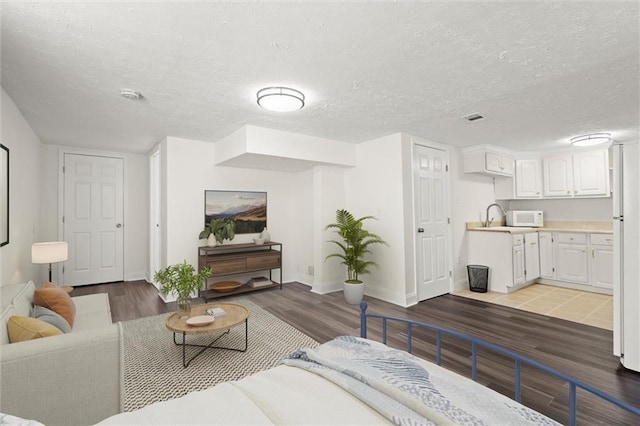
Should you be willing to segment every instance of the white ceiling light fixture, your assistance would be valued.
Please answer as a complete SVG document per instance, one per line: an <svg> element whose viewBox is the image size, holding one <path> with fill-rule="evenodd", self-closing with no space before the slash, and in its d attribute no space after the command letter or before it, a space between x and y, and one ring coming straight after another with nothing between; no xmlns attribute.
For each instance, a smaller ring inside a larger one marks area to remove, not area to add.
<svg viewBox="0 0 640 426"><path fill-rule="evenodd" d="M121 89L120 95L125 98L127 99L134 100L138 100L142 98L142 97L141 93L131 89Z"/></svg>
<svg viewBox="0 0 640 426"><path fill-rule="evenodd" d="M259 106L268 110L278 112L289 112L301 109L305 104L305 97L303 93L295 89L277 86L275 87L267 87L262 89L257 92L257 102Z"/></svg>
<svg viewBox="0 0 640 426"><path fill-rule="evenodd" d="M584 147L597 145L611 141L610 133L594 133L592 134L582 135L571 138L570 141L573 146L580 147Z"/></svg>

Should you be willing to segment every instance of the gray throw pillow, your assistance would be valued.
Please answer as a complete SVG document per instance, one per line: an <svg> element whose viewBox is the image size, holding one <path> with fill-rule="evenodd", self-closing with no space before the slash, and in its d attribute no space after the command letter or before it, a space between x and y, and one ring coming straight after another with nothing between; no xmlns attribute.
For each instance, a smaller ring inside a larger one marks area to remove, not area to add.
<svg viewBox="0 0 640 426"><path fill-rule="evenodd" d="M61 316L55 312L46 308L36 305L34 305L33 315L32 316L37 319L41 320L60 329L63 333L67 333L71 332L71 328L68 322Z"/></svg>

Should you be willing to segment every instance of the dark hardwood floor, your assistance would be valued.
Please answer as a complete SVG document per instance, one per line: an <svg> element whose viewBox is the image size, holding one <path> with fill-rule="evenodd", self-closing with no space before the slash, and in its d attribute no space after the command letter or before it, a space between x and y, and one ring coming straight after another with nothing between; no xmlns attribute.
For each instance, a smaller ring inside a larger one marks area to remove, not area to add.
<svg viewBox="0 0 640 426"><path fill-rule="evenodd" d="M612 332L602 329L475 300L450 295L446 295L405 308L367 297L370 312L427 322L472 335L507 348L575 377L629 403L640 406L640 374L624 369L612 352ZM341 292L324 295L313 294L308 286L297 283L287 283L282 290L272 289L242 295L321 343L340 335L359 335L359 308L345 303ZM109 293L113 321L123 321L173 311L175 303L164 304L154 287L145 281L133 281L78 287L73 291L72 296L102 292ZM568 385L558 381L545 374L523 367L523 403L567 425ZM480 349L478 382L513 398L512 376L514 363ZM590 395L578 392L578 424L640 424L640 419L631 417L609 404L598 401ZM443 366L467 376L470 375L470 345L454 339L444 337ZM414 331L413 353L431 361L435 360L434 347L435 338L432 333ZM389 327L389 346L405 349L406 328ZM381 333L380 321L370 321L369 337L379 341ZM195 299L193 303L204 303L203 299Z"/></svg>

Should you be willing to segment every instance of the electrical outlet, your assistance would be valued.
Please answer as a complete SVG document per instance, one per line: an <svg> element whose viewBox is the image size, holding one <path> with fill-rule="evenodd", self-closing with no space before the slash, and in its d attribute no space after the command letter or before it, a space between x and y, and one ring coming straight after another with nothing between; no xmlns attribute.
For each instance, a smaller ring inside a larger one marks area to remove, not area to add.
<svg viewBox="0 0 640 426"><path fill-rule="evenodd" d="M312 266L308 266L308 275L310 276L314 276L314 267Z"/></svg>

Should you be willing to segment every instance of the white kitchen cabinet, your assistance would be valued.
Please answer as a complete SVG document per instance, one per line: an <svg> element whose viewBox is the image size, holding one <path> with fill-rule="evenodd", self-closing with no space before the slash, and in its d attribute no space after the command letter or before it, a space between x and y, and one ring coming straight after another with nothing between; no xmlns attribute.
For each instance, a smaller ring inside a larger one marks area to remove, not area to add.
<svg viewBox="0 0 640 426"><path fill-rule="evenodd" d="M544 197L573 197L573 178L572 155L560 155L562 156L547 157L543 158L543 193Z"/></svg>
<svg viewBox="0 0 640 426"><path fill-rule="evenodd" d="M522 235L514 235L512 238L512 254L513 276L513 284L508 286L523 284L526 281L525 276L525 262L524 243L524 239Z"/></svg>
<svg viewBox="0 0 640 426"><path fill-rule="evenodd" d="M524 236L529 234L504 232L482 231L467 231L468 245L468 258L469 264L475 264L484 265L490 268L488 289L492 291L506 293L514 286L520 286L538 277L529 278L525 272L528 270L527 257L532 257L529 261L533 266L532 272L534 276L538 263L537 238L534 250L527 254ZM538 235L535 231L531 234Z"/></svg>
<svg viewBox="0 0 640 426"><path fill-rule="evenodd" d="M464 173L480 173L498 176L513 176L514 164L514 156L489 145L482 145L463 149L464 161Z"/></svg>
<svg viewBox="0 0 640 426"><path fill-rule="evenodd" d="M541 198L542 174L540 160L538 159L515 159L515 198Z"/></svg>
<svg viewBox="0 0 640 426"><path fill-rule="evenodd" d="M519 158L514 160L514 176L511 178L504 178L494 179L494 193L496 200L527 199L542 198L542 173L541 162L539 158Z"/></svg>
<svg viewBox="0 0 640 426"><path fill-rule="evenodd" d="M611 234L590 234L590 248L591 256L590 261L591 283L594 287L612 289L613 287L613 237Z"/></svg>
<svg viewBox="0 0 640 426"><path fill-rule="evenodd" d="M597 151L593 151L577 153L573 155L573 180L574 196L608 196L610 190L608 160L608 150L601 150Z"/></svg>
<svg viewBox="0 0 640 426"><path fill-rule="evenodd" d="M509 176L513 175L513 170L514 158L511 156L495 152L485 152L485 158L486 170L492 172Z"/></svg>
<svg viewBox="0 0 640 426"><path fill-rule="evenodd" d="M565 281L582 284L589 284L589 271L587 249L587 234L579 233L556 233L557 249L557 279L561 281Z"/></svg>
<svg viewBox="0 0 640 426"><path fill-rule="evenodd" d="M540 277L539 241L539 237L537 232L524 233L524 252L525 282L529 282Z"/></svg>
<svg viewBox="0 0 640 426"><path fill-rule="evenodd" d="M555 269L555 265L553 245L553 234L550 232L538 232L539 240L539 255L540 277L542 278L554 280L556 278Z"/></svg>
<svg viewBox="0 0 640 426"><path fill-rule="evenodd" d="M610 190L608 150L603 148L598 150L584 151L568 154L547 157L543 158L543 197L605 197L610 195Z"/></svg>

